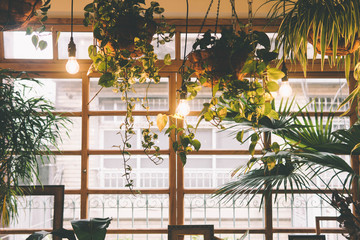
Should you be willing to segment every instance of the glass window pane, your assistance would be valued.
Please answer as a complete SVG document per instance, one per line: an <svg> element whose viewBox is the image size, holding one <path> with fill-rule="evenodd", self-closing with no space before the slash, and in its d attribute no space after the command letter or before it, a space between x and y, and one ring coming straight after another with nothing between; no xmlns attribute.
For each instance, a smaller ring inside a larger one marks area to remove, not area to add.
<svg viewBox="0 0 360 240"><path fill-rule="evenodd" d="M161 78L160 83L156 84L150 84L148 91L148 99L149 103L150 111L164 110L164 111L169 109L169 78ZM124 102L121 100L122 94L113 92L111 88L103 88L97 96L91 101L90 106L90 110L103 110L122 111L126 110ZM139 98L140 101L136 102L135 110L144 111L144 109L141 105L141 101L146 95L146 90L149 84L143 83L145 84L136 83L134 87L136 92L135 93L129 92L128 97ZM94 97L101 88L98 84L98 79L92 78L90 81L90 99Z"/></svg>
<svg viewBox="0 0 360 240"><path fill-rule="evenodd" d="M239 199L235 201L224 202L219 200L219 198L214 198L210 195L200 194L185 194L185 224L213 224L215 228L223 228L227 229L238 228L259 228L264 227L264 212L262 206L260 209L261 196L256 196L254 200L247 206L247 199Z"/></svg>
<svg viewBox="0 0 360 240"><path fill-rule="evenodd" d="M171 59L175 59L175 34L171 41L166 43L162 45L163 44L157 44L157 42L158 41L154 40L150 43L154 46L154 50L155 54L157 54L159 60L164 59L164 58L166 54L170 54L171 58Z"/></svg>
<svg viewBox="0 0 360 240"><path fill-rule="evenodd" d="M88 47L93 44L93 36L92 32L74 32L73 34L73 38L76 45L76 55L77 59L90 59L88 55ZM70 39L71 33L69 32L61 32L58 41L58 55L59 59L67 59L68 57L68 46Z"/></svg>
<svg viewBox="0 0 360 240"><path fill-rule="evenodd" d="M95 117L90 117L90 149L118 149L118 146L123 146L122 137L124 131L119 129L120 124L124 122L124 116L107 116L97 117L93 116ZM132 136L129 142L131 145L131 149L143 149L141 141L142 141L142 129L149 127L145 116L134 116L134 127L135 135ZM151 128L152 132L158 135L158 139L154 140L156 146L159 146L161 150L168 149L169 147L169 139L167 135L165 135L165 131L160 132L156 126L156 117L150 117L150 121L154 122L154 126ZM166 128L169 126L167 124Z"/></svg>
<svg viewBox="0 0 360 240"><path fill-rule="evenodd" d="M167 228L168 223L169 203L169 195L160 195L139 194L135 195L89 195L89 217L112 217L113 220L109 226L109 229L116 228L127 228L125 229L134 228ZM136 235L136 239L146 239L140 237Z"/></svg>
<svg viewBox="0 0 360 240"><path fill-rule="evenodd" d="M212 155L195 156L189 155L187 158L187 162L184 168L184 183L186 188L217 188L228 182L233 179L231 176L233 170L238 167L246 164L251 157L247 155L224 155L220 156Z"/></svg>
<svg viewBox="0 0 360 240"><path fill-rule="evenodd" d="M274 227L289 228L301 228L306 227L315 228L315 216L337 216L338 214L336 210L317 195L315 194L296 194L292 199L289 194L286 198L284 195L279 195L276 203L273 203L273 221ZM323 221L324 227L333 228L338 228L338 222L334 221ZM329 196L331 200L331 196Z"/></svg>
<svg viewBox="0 0 360 240"><path fill-rule="evenodd" d="M63 213L64 220L63 224L65 229L72 229L71 222L70 224L71 221L76 219L80 219L80 195L67 194L65 195L64 204L64 215Z"/></svg>
<svg viewBox="0 0 360 240"><path fill-rule="evenodd" d="M81 79L45 79L37 79L40 83L40 84L30 81L19 81L17 87L22 89L21 83L28 86L25 93L27 97L43 97L54 105L57 111L81 111L82 92L81 88L82 86Z"/></svg>
<svg viewBox="0 0 360 240"><path fill-rule="evenodd" d="M124 158L120 155L94 155L89 157L90 168L89 181L89 186L92 188L117 188L128 189L124 186L127 184L124 174ZM132 167L131 178L134 182L133 184L135 189L158 188L168 188L168 155L163 155L164 160L157 165L154 163L144 155L132 155L130 160L126 163Z"/></svg>
<svg viewBox="0 0 360 240"><path fill-rule="evenodd" d="M55 156L50 156L48 160L44 158L44 163L39 165L39 177L41 184L46 185L65 185L65 188L68 189L80 188L81 174L81 156L73 156L57 155Z"/></svg>
<svg viewBox="0 0 360 240"><path fill-rule="evenodd" d="M3 32L4 42L4 55L6 59L53 59L53 51L52 36L51 32L45 32L41 35L40 40L45 40L48 44L45 50L36 49L33 45L31 40L31 36L25 35L25 31L12 31L8 32Z"/></svg>
<svg viewBox="0 0 360 240"><path fill-rule="evenodd" d="M305 105L310 102L308 106L309 111L314 111L315 106L319 112L322 107L324 111L336 111L339 106L344 99L349 95L349 91L346 79L342 78L290 78L289 83L292 89L292 94L291 98L294 97L297 104L301 107ZM277 94L276 103L279 104L281 99L281 95ZM339 110L343 111L348 109L348 105ZM295 111L298 109L295 103L293 107ZM278 84L281 84L280 80Z"/></svg>

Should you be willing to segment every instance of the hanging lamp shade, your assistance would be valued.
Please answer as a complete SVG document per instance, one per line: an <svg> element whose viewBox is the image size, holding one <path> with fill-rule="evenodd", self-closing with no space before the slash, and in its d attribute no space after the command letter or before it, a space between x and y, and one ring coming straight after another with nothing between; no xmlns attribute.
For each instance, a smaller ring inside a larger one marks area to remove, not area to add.
<svg viewBox="0 0 360 240"><path fill-rule="evenodd" d="M18 28L25 27L34 15L35 12L41 8L42 4L42 0L2 0L0 3L0 31L13 30Z"/></svg>

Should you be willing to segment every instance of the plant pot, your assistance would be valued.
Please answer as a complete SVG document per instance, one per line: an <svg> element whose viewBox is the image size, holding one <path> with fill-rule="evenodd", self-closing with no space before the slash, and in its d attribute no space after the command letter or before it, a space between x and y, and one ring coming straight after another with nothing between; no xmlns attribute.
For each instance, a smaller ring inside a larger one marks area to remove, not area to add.
<svg viewBox="0 0 360 240"><path fill-rule="evenodd" d="M153 38L153 36L156 32L157 24L153 21L146 21L143 17L130 15L128 16L122 16L117 20L112 32L107 34L110 40L107 46L111 49L112 53L116 51L113 49L123 50L127 50L132 53L129 55L134 58L139 57L143 54L141 50L135 50L135 44L134 39L136 38L143 39L150 44Z"/></svg>
<svg viewBox="0 0 360 240"><path fill-rule="evenodd" d="M241 72L247 58L247 54L235 53L237 54L231 54L231 48L212 48L210 49L206 49L193 51L187 56L189 61L191 65L191 68L195 70L195 74L197 78L200 78L203 74L207 73L209 75L209 79L202 86L209 87L218 83L221 78L227 75L232 74L236 75L237 79L241 80L245 76Z"/></svg>
<svg viewBox="0 0 360 240"><path fill-rule="evenodd" d="M356 51L360 46L360 40L357 36L355 40L352 44L348 43L346 46L344 38L339 38L338 41L337 52L336 56L344 56L352 53ZM320 38L317 39L316 44L315 46L314 44L313 35L313 31L311 30L310 29L307 39L309 43L311 43L314 47L317 53L321 54L321 51ZM333 47L331 41L329 45L325 50L325 55L330 56L334 55L333 54Z"/></svg>
<svg viewBox="0 0 360 240"><path fill-rule="evenodd" d="M16 29L21 27L25 27L34 15L34 14L42 5L42 0L4 0L0 2L0 30L3 31Z"/></svg>

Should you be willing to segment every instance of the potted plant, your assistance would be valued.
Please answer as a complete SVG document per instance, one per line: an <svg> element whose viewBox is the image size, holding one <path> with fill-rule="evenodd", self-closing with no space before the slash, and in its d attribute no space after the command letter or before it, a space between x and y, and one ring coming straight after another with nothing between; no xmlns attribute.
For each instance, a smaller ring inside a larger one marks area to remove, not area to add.
<svg viewBox="0 0 360 240"><path fill-rule="evenodd" d="M154 20L154 15L160 16L164 11L157 2L151 2L150 6L146 8L144 0L94 0L84 8L85 14L84 25L92 24L94 36L96 40L96 44L89 47L89 55L93 62L91 71L95 71L101 74L98 84L103 88L113 88L113 90L120 93L126 107L126 111L125 121L120 126L123 141L119 146L123 156L124 166L124 175L127 181L127 187L132 188L133 184L130 177L131 167L127 163L130 158L130 154L127 150L131 148L129 141L135 133L134 128L134 119L132 114L135 104L138 100L128 97L128 93L134 90L135 83L146 84L160 82L159 68L156 64L158 59L154 52L154 48L150 43L155 33L160 44L168 42L174 34L174 28L167 26L162 16L159 22ZM160 149L155 145L154 141L158 136L150 130L153 123L147 116L148 128L143 129L142 134L143 138L142 143L144 150L151 160L158 164L162 161L159 151ZM141 105L147 112L149 109L148 102L146 96L141 101ZM164 64L167 65L171 63L171 58L169 54L164 58ZM152 155L148 154L149 150L155 150L155 154Z"/></svg>
<svg viewBox="0 0 360 240"><path fill-rule="evenodd" d="M46 13L50 7L50 0L42 1L44 0L13 0L11 1L1 1L0 6L0 31L13 30L18 28L25 27L33 17L39 15L38 10L41 10L41 16L42 14L41 23L47 19Z"/></svg>
<svg viewBox="0 0 360 240"><path fill-rule="evenodd" d="M76 236L78 240L104 240L106 235L107 229L112 219L110 218L92 218L88 220L84 219L70 221L74 231L63 229L57 229L51 232L42 231L40 232L36 232L30 235L26 240L40 240L50 234L63 238L66 238L70 240L76 240ZM75 231L75 236L74 234Z"/></svg>
<svg viewBox="0 0 360 240"><path fill-rule="evenodd" d="M20 185L34 183L38 177L38 166L45 154L51 154L52 147L56 147L60 138L59 127L69 121L65 118L51 113L54 109L53 105L42 97L31 97L25 96L29 93L30 87L27 87L25 80L37 83L39 82L29 77L25 73L12 71L7 69L0 69L0 125L3 126L0 130L0 159L1 163L0 180L0 208L1 220L3 225L8 225L10 220L16 218L17 214L17 203L16 199L18 195L22 195L22 189Z"/></svg>
<svg viewBox="0 0 360 240"><path fill-rule="evenodd" d="M185 79L186 92L190 93L189 99L193 99L201 88L200 84L213 87L213 97L211 101L205 104L199 121L203 120L211 122L214 126L221 127L221 123L228 113L228 109L232 109L239 114L233 117L238 120L245 119L251 119L256 122L262 116L277 117L275 111L272 110L270 102L272 98L270 92L277 91L278 87L277 80L284 76L283 72L275 68L270 68L269 63L279 55L275 52L270 50L270 41L266 33L255 31L248 33L242 30L236 33L230 29L223 29L221 38L211 37L210 32L205 33L203 37L194 44L193 49L201 48L190 53L188 57L190 65L184 73L182 78ZM189 81L194 72L197 77L198 82ZM220 97L216 97L216 92L220 93Z"/></svg>
<svg viewBox="0 0 360 240"><path fill-rule="evenodd" d="M278 47L282 46L286 57L293 61L299 60L305 72L308 58L307 53L307 42L313 44L314 48L313 60L316 58L317 53L321 54L321 64L323 68L325 56L327 55L331 66L336 66L341 62L340 59L345 58L345 69L346 77L348 78L350 70L352 54L354 58L353 62L357 63L360 43L359 37L360 25L360 17L359 13L360 3L358 0L329 0L319 0L315 1L303 0L296 1L288 0L268 0L265 4L273 4L269 15L273 18L282 18L280 26L278 30L277 43Z"/></svg>
<svg viewBox="0 0 360 240"><path fill-rule="evenodd" d="M231 75L239 80L240 80L245 76L241 72L246 61L254 51L254 47L259 43L261 45L266 43L261 42L254 43L250 36L257 36L258 31L253 34L247 34L243 31L235 32L231 29L224 28L221 33L221 37L219 38L211 35L211 31L209 30L198 39L196 41L193 45L193 51L188 54L187 58L190 64L190 68L194 70L195 75L198 79L203 80L202 85L209 87L219 82L221 78Z"/></svg>

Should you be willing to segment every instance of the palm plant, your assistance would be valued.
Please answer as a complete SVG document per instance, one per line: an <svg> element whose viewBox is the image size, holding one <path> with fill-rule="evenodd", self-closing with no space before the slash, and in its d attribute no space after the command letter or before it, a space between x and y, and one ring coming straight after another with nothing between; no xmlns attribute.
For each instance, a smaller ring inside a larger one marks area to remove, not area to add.
<svg viewBox="0 0 360 240"><path fill-rule="evenodd" d="M30 184L35 183L38 178L38 172L39 158L42 160L44 156L41 154L51 154L52 147L57 148L58 141L60 140L60 126L64 126L68 119L51 113L54 109L53 105L42 97L29 97L25 95L29 88L23 80L39 83L38 81L30 78L23 72L17 72L6 69L0 69L0 170L0 213L3 226L9 224L10 219L16 218L17 214L17 195L22 195L22 191L21 184ZM17 85L22 88L16 88Z"/></svg>
<svg viewBox="0 0 360 240"><path fill-rule="evenodd" d="M281 138L284 143L280 145L276 141L263 149L263 154L258 157L252 157L245 166L241 166L236 169L233 174L237 176L236 180L231 181L220 188L215 195L225 200L231 200L236 199L242 196L249 196L250 202L256 194L262 193L262 202L266 196L273 195L276 201L279 191L285 191L285 197L287 194L294 195L294 190L309 189L316 188L321 190L315 183L315 178L323 174L332 174L329 182L322 181L326 188L335 191L330 186L331 181L335 179L340 180L343 187L342 192L336 192L340 198L334 198L332 199L326 195L319 194L325 201L335 207L341 214L341 208L335 203L341 201L338 199L347 199L350 195L351 184L356 181L359 182L359 176L344 159L335 154L359 154L360 130L360 125L354 125L350 129L332 130L334 114L325 117L322 111L315 110L315 116L311 117L307 110L301 109L296 113L292 115L290 111L292 102L287 102L284 104L280 104L279 119L270 119L265 116L260 120L257 126L252 125L253 135L260 136L267 136L262 133L271 133ZM258 144L262 137L256 138L251 136L251 145Z"/></svg>

